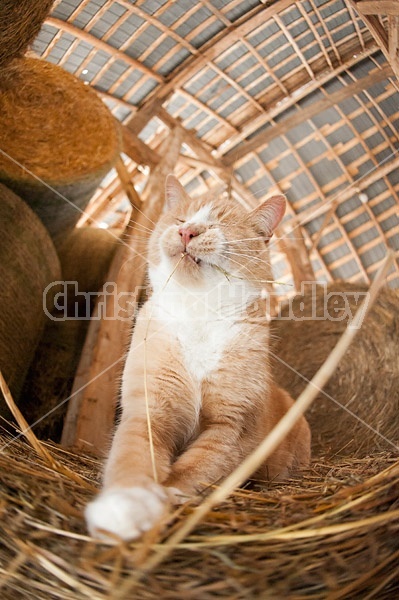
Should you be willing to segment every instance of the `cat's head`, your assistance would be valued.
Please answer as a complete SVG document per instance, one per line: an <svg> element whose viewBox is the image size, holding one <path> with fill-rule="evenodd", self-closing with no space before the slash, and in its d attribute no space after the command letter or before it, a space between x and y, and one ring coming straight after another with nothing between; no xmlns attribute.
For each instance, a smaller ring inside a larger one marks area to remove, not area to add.
<svg viewBox="0 0 399 600"><path fill-rule="evenodd" d="M251 212L247 212L244 208L234 201L218 198L207 200L199 198L190 198L174 175L168 175L166 182L166 209L159 221L151 237L149 248L150 273L151 279L162 274L164 281L174 270L173 277L185 285L203 285L210 281L214 283L219 279L228 278L232 281L250 281L257 288L263 287L262 283L269 272L267 244L284 215L286 202L283 195L273 196Z"/></svg>

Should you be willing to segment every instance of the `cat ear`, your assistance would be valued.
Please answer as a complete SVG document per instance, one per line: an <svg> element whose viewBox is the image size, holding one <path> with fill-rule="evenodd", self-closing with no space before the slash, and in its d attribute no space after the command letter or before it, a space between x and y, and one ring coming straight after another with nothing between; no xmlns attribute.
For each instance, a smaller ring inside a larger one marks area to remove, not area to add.
<svg viewBox="0 0 399 600"><path fill-rule="evenodd" d="M252 221L258 230L268 239L273 235L273 233L281 221L284 215L286 206L286 198L282 195L276 195L271 197L250 213Z"/></svg>
<svg viewBox="0 0 399 600"><path fill-rule="evenodd" d="M186 196L186 193L183 187L178 180L173 174L169 174L166 178L165 193L166 205L168 209L172 209L178 205Z"/></svg>

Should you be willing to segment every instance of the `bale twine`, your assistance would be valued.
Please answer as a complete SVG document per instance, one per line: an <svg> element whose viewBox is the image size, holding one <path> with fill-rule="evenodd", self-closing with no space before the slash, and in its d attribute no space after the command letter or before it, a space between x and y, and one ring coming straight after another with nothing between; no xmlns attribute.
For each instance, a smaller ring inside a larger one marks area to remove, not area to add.
<svg viewBox="0 0 399 600"><path fill-rule="evenodd" d="M92 293L87 304L84 296L75 296L75 286L70 283L56 289L64 293L64 297L57 300L59 307L65 306L65 310L54 310L52 315L56 320L47 319L45 329L27 376L20 404L21 409L29 424L37 423L34 428L35 433L40 437L59 441L61 437L64 417L67 410L67 400L70 395L89 325L89 318L95 303L96 295L105 282L109 267L119 241L122 230L116 229L104 230L87 227L76 229L70 233L59 249L63 280L66 282L77 282L76 292Z"/></svg>
<svg viewBox="0 0 399 600"><path fill-rule="evenodd" d="M0 4L0 70L13 59L24 54L30 44L38 34L42 24L49 13L54 0L2 0Z"/></svg>
<svg viewBox="0 0 399 600"><path fill-rule="evenodd" d="M120 134L117 122L108 109L92 89L59 67L43 61L30 58L14 60L0 76L0 129L2 133L2 142L0 156L0 180L23 198L39 216L54 239L73 228L101 180L115 163L120 151Z"/></svg>
<svg viewBox="0 0 399 600"><path fill-rule="evenodd" d="M50 283L60 279L60 266L56 252L46 230L40 221L25 203L0 183L0 221L1 225L0 254L0 368L15 398L19 397L23 382L44 327L45 315L43 308L43 292ZM9 413L2 401L0 407L0 414L8 417Z"/></svg>
<svg viewBox="0 0 399 600"><path fill-rule="evenodd" d="M321 392L306 415L312 430L312 449L314 454L327 453L338 453L360 457L381 450L393 450L392 442L399 445L399 371L398 348L399 331L398 290L384 288L363 324L361 330L322 393ZM316 286L313 303L310 288L303 296L299 295L281 309L281 314L286 320L275 319L271 324L272 348L272 369L277 382L296 398L323 363L348 324L348 306L353 316L361 301L356 299L355 292L367 292L367 287L341 282L328 285L326 295L324 286ZM317 315L317 319L311 318L313 312ZM322 318L325 313L329 315L329 319ZM298 320L301 315L307 320ZM345 408L354 413L356 417L349 413ZM324 301L327 297L325 309Z"/></svg>

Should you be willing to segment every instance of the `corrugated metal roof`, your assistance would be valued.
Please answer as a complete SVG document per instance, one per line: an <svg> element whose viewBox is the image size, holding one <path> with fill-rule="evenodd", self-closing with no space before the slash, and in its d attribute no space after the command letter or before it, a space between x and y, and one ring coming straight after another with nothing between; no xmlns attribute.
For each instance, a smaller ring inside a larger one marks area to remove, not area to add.
<svg viewBox="0 0 399 600"><path fill-rule="evenodd" d="M379 170L397 159L399 148L399 87L391 72L381 80L379 73L388 65L366 26L344 0L309 0L293 3L283 1L264 4L258 0L204 0L200 1L128 0L58 0L51 15L74 26L67 31L50 19L43 27L33 46L35 52L46 60L56 63L107 95L105 100L116 117L125 124L135 117L136 110L160 96L170 119L193 131L211 157L217 157L260 202L272 191L282 190L291 204L286 223L305 217L300 229L309 248L316 236L317 242L310 255L317 274L322 279L345 278L370 281L387 247L399 248L398 216L399 169L392 167L378 176ZM195 167L183 161L175 168L190 193L201 193L209 186L220 182L210 166ZM155 116L140 133L140 138L155 150L171 124ZM127 166L139 187L147 176L132 160L127 160ZM325 212L315 218L309 213L312 209L330 205L334 201L329 223L324 223ZM281 254L274 265L278 278L289 276L290 271ZM113 54L116 48L152 70L151 74ZM399 271L396 266L389 277L391 285L399 287ZM99 206L108 189L105 183L103 191L95 196ZM105 41L109 49L96 48L96 38ZM330 106L329 100L334 93L344 95ZM82 40L80 34L83 30L93 37ZM362 85L349 94L350 88L360 81ZM230 162L233 149L239 158Z"/></svg>

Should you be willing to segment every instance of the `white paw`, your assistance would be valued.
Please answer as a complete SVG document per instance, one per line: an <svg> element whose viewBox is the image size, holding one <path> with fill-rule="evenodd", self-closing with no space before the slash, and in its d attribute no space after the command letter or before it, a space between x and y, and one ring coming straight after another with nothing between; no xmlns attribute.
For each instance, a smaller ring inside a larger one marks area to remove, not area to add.
<svg viewBox="0 0 399 600"><path fill-rule="evenodd" d="M88 504L85 510L85 516L89 532L94 538L118 541L112 536L117 536L124 540L131 540L137 538L150 529L164 512L167 501L167 495L162 487L154 483L148 487L140 487L118 488L107 490L101 493L95 500ZM112 535L108 536L106 532Z"/></svg>

